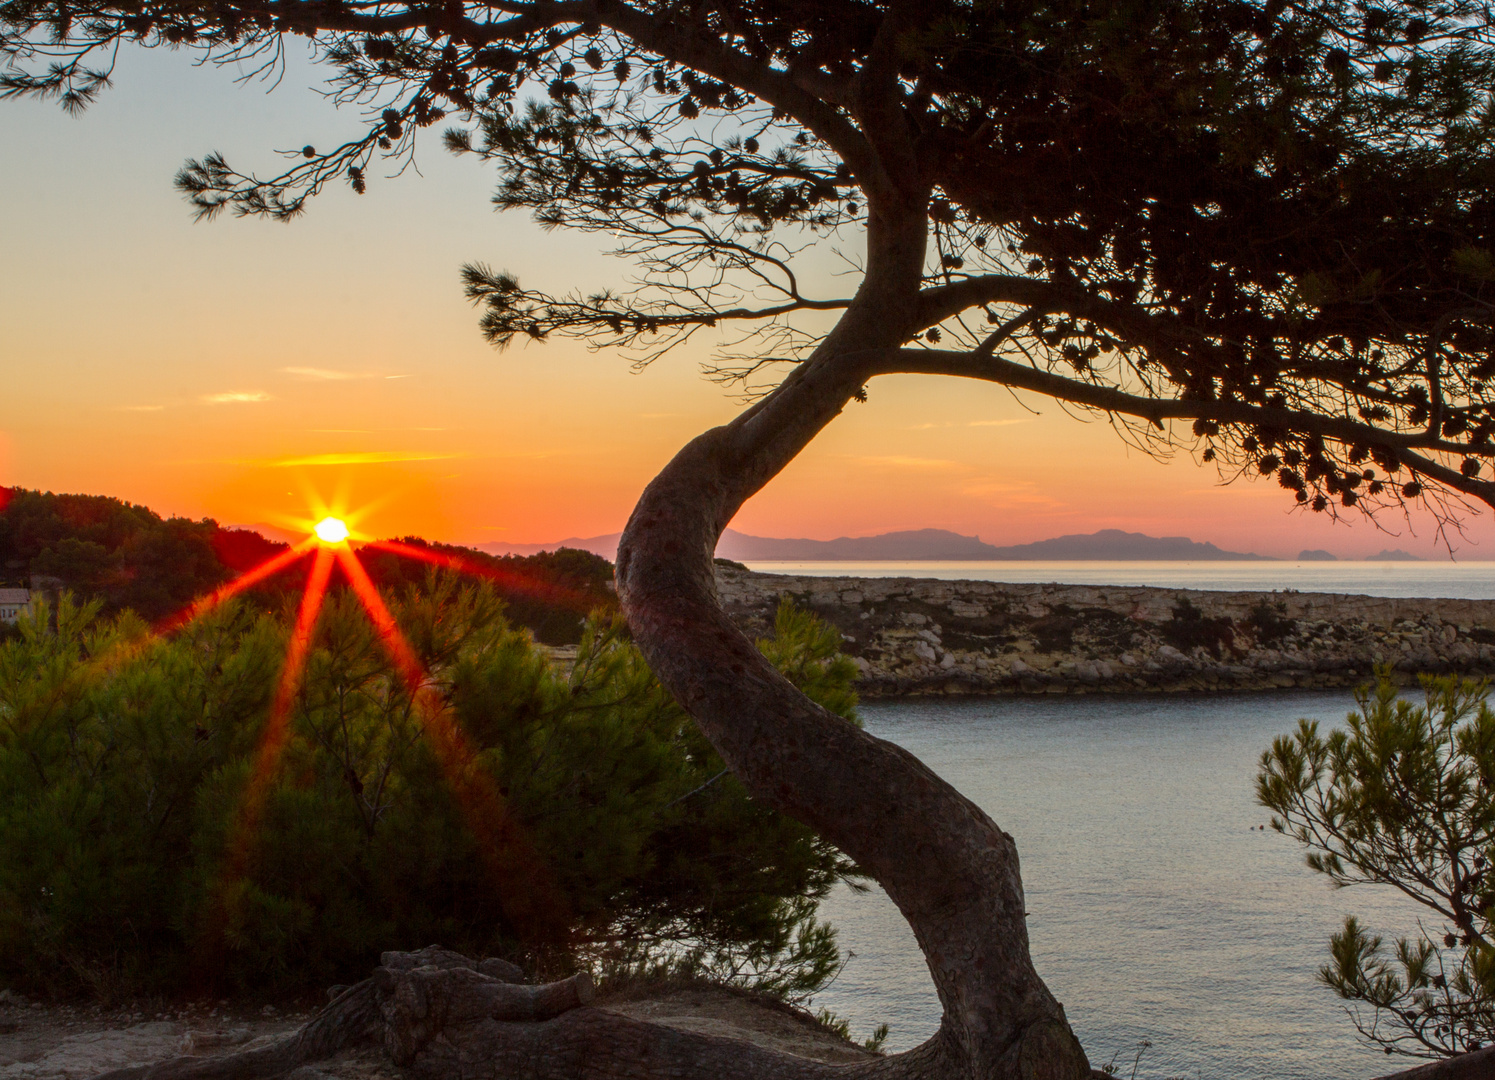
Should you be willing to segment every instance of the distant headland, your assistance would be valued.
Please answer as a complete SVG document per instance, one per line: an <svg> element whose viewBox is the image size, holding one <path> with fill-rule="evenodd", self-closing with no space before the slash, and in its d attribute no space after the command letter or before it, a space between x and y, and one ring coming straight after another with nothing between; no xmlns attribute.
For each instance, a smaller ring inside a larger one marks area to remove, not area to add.
<svg viewBox="0 0 1495 1080"><path fill-rule="evenodd" d="M1003 546L988 544L975 537L940 529L907 530L862 537L842 537L831 540L757 537L727 529L717 547L717 556L740 561L827 561L844 562L903 561L1275 561L1266 556L1224 550L1211 543L1194 541L1185 537L1158 537L1108 528L1090 534L1071 534L1026 544ZM562 546L591 551L613 561L620 536L619 532L587 538L572 537L549 544L513 544L498 542L477 545L489 553L526 555Z"/></svg>
<svg viewBox="0 0 1495 1080"><path fill-rule="evenodd" d="M1366 556L1363 561L1402 562L1420 562L1424 559L1400 549L1384 549L1377 554ZM1339 561L1338 557L1326 550L1320 549L1305 549L1298 554L1297 562L1321 561L1326 562Z"/></svg>

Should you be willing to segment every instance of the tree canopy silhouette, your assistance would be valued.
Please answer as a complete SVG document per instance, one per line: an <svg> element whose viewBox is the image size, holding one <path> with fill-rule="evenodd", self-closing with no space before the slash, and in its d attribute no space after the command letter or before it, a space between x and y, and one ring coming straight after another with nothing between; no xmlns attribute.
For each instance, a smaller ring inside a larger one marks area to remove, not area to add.
<svg viewBox="0 0 1495 1080"><path fill-rule="evenodd" d="M288 38L309 38L337 99L360 112L349 140L331 150L306 147L270 176L242 171L215 153L187 164L176 181L199 212L294 217L329 183L364 191L378 162L408 154L423 130L441 125L447 147L497 163L499 207L528 209L543 223L612 237L639 274L631 290L553 295L525 287L515 274L469 265L465 281L493 343L566 334L649 361L705 328L726 338L712 371L751 390L755 404L687 445L642 495L619 548L618 583L624 611L647 658L755 796L812 824L879 880L915 928L946 1012L940 1033L924 1047L870 1068L880 1074L1068 1078L1089 1068L1063 1014L1029 962L1021 886L1011 837L911 757L810 704L734 630L715 602L711 558L716 539L738 508L880 374L920 372L986 380L1103 413L1143 447L1188 444L1227 473L1271 478L1309 511L1379 513L1425 503L1443 525L1495 497L1492 327L1492 33L1486 6L1466 0L677 0L212 0L2 0L3 94L52 96L78 110L104 89L117 51L132 44L192 48L210 62L276 69ZM857 246L855 289L847 296L818 296L795 271L797 250L827 236ZM809 1065L625 1040L727 1075L805 1075ZM584 1062L591 1076L622 1070L622 1051Z"/></svg>

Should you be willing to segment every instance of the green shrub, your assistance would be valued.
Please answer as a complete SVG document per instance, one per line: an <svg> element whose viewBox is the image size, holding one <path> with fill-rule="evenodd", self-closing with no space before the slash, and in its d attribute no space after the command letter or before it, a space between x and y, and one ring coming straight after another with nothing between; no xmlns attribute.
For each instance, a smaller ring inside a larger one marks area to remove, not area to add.
<svg viewBox="0 0 1495 1080"><path fill-rule="evenodd" d="M1257 782L1257 800L1275 813L1271 824L1308 848L1307 864L1339 887L1369 883L1392 887L1422 908L1417 934L1388 945L1351 915L1330 942L1330 962L1320 970L1320 979L1349 1003L1350 1016L1363 1037L1387 1051L1427 1057L1452 1056L1495 1042L1495 740L1495 712L1487 705L1488 681L1423 676L1424 703L1404 700L1383 666L1374 688L1361 687L1346 726L1321 737L1317 724L1303 719L1295 734L1278 738L1262 757Z"/></svg>
<svg viewBox="0 0 1495 1080"><path fill-rule="evenodd" d="M1287 616L1286 602L1280 601L1273 603L1263 601L1252 608L1246 621L1247 626L1253 633L1259 645L1267 647L1279 646L1296 631L1297 621Z"/></svg>
<svg viewBox="0 0 1495 1080"><path fill-rule="evenodd" d="M1208 617L1196 608L1188 598L1179 598L1172 611L1172 618L1160 628L1162 636L1169 643L1187 654L1197 647L1206 648L1214 658L1219 659L1224 651L1229 652L1234 646L1234 626L1230 616Z"/></svg>
<svg viewBox="0 0 1495 1080"><path fill-rule="evenodd" d="M440 944L559 970L585 963L703 973L797 997L830 979L840 963L833 932L814 918L817 901L852 865L801 825L752 802L684 713L651 675L620 623L602 616L588 622L572 672L559 673L507 619L492 588L434 576L390 602L397 621L430 677L415 699L392 665L377 633L350 592L328 595L276 766L256 783L255 767L292 621L227 604L164 640L129 615L100 620L96 605L40 607L0 649L0 980L38 992L118 993L216 987L284 992L365 976L382 949ZM812 618L785 608L765 652L811 695L851 719L855 668L837 654L838 634ZM545 926L525 914L545 900Z"/></svg>

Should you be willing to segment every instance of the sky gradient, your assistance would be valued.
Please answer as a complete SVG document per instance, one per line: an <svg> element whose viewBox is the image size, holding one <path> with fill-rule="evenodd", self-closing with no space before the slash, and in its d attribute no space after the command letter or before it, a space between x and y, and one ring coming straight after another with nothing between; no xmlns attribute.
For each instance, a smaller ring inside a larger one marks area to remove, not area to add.
<svg viewBox="0 0 1495 1080"><path fill-rule="evenodd" d="M170 179L185 159L220 149L239 167L272 172L276 149L341 142L355 126L314 92L315 72L294 62L278 90L234 85L231 72L195 69L186 54L125 55L111 90L79 119L46 102L0 102L5 167L0 170L0 357L6 407L0 413L0 484L117 496L170 513L234 524L282 524L303 517L316 497L363 509L361 531L378 536L414 534L457 543L538 542L617 531L649 478L694 434L733 417L741 402L699 374L704 343L634 374L625 359L563 341L496 352L482 341L458 280L462 263L481 260L555 292L622 283L628 267L598 254L599 237L542 231L521 215L492 212L493 169L443 152L432 132L407 175L388 180L371 171L368 195L332 189L291 225L231 218L197 224ZM1216 471L1182 454L1163 464L1127 447L1103 421L1080 422L1050 401L947 377L883 377L770 486L749 502L732 525L747 534L822 538L937 526L1005 545L1109 527L1213 542L1224 548L1285 557L1316 547L1350 558L1398 547L1426 558L1446 557L1430 521L1333 524L1322 515L1292 513L1288 494L1266 482L1221 485ZM1495 529L1488 514L1468 520L1459 559L1495 559ZM845 292L852 278L810 275L822 296Z"/></svg>

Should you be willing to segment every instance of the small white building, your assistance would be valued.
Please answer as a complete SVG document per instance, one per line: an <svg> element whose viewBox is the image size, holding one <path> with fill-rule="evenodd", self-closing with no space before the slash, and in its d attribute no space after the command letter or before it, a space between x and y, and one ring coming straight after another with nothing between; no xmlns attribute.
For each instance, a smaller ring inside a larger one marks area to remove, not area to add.
<svg viewBox="0 0 1495 1080"><path fill-rule="evenodd" d="M0 588L0 623L16 623L21 615L29 610L31 601L31 591L25 588Z"/></svg>

